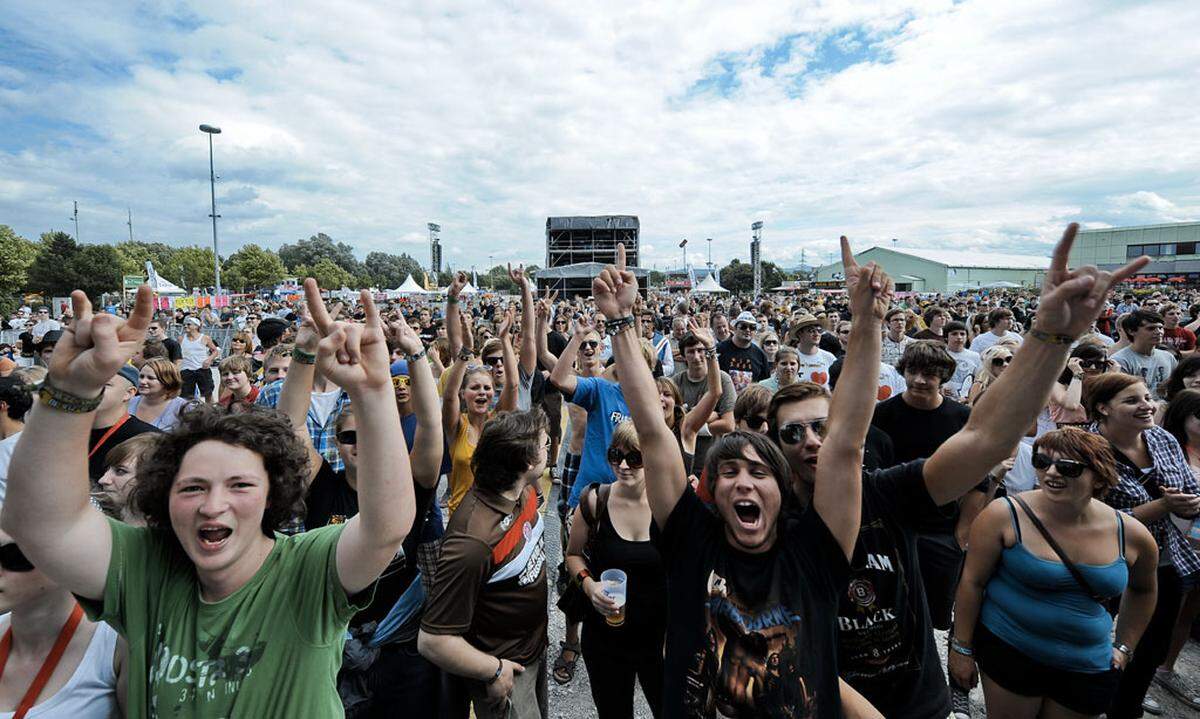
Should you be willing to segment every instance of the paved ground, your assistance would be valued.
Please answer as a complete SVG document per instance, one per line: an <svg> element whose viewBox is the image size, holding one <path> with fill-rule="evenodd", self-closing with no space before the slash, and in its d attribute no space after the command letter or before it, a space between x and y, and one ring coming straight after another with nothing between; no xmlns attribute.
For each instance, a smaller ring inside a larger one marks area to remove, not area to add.
<svg viewBox="0 0 1200 719"><path fill-rule="evenodd" d="M574 681L565 686L560 686L551 679L549 696L550 718L555 719L584 719L596 716L584 663L580 659ZM552 662L558 651L558 643L563 640L565 633L564 618L554 605L557 600L553 585L554 569L562 555L559 545L559 521L553 508L557 499L558 486L551 488L548 483L543 483L543 490L549 498L547 505L546 557L551 580L549 629L551 648L548 661ZM1200 684L1200 646L1191 640L1177 663L1176 670ZM1164 717L1171 719L1179 717L1200 717L1200 713L1185 706L1164 690L1156 686L1149 692L1163 703L1165 710ZM973 717L985 717L982 692L978 687L972 691ZM636 696L636 719L651 719L652 715L639 691ZM945 633L938 632L937 643L942 649L943 667L945 660Z"/></svg>

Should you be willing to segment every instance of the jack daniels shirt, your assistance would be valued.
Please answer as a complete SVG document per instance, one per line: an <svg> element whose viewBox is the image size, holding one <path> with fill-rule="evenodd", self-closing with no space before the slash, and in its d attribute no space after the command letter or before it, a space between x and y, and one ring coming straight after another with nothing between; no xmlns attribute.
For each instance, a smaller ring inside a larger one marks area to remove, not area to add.
<svg viewBox="0 0 1200 719"><path fill-rule="evenodd" d="M910 719L942 719L950 713L949 693L931 628L929 612L917 557L917 519L935 508L923 478L923 458L882 470L864 472L862 525L851 563L849 587L842 595L837 614L839 675L886 716Z"/></svg>
<svg viewBox="0 0 1200 719"><path fill-rule="evenodd" d="M666 523L658 542L668 574L668 616L663 703L663 717L714 717L799 719L841 716L837 660L837 604L845 590L848 568L842 549L815 511L780 516L777 541L770 551L756 555L739 551L728 543L723 520L710 512L690 487L685 490Z"/></svg>

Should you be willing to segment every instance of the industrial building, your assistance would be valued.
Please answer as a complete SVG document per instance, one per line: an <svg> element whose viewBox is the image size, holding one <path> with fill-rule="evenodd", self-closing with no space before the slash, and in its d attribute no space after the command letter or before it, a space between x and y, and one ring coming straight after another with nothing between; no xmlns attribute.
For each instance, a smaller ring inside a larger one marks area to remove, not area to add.
<svg viewBox="0 0 1200 719"><path fill-rule="evenodd" d="M1152 259L1151 263L1139 272L1140 277L1150 280L1196 283L1200 282L1200 222L1190 222L1082 230L1078 234L1068 261L1072 267L1093 263L1102 269L1114 269L1141 255L1149 255Z"/></svg>
<svg viewBox="0 0 1200 719"><path fill-rule="evenodd" d="M873 261L883 266L895 282L897 292L953 292L975 288L1002 287L1039 287L1049 263L1049 257L984 253L949 250L884 248L876 246L855 254L855 258L861 264ZM819 288L841 288L845 278L841 261L817 267L813 286Z"/></svg>

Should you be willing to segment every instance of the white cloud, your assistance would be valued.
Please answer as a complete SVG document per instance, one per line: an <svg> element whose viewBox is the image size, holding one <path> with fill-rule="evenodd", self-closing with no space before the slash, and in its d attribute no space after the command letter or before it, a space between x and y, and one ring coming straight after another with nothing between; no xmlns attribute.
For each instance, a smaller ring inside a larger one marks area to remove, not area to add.
<svg viewBox="0 0 1200 719"><path fill-rule="evenodd" d="M21 48L0 58L0 121L11 128L0 147L0 220L29 235L65 225L71 201L80 200L84 240L122 239L126 206L132 206L139 237L202 244L208 230L207 141L195 127L205 121L225 130L215 140L223 249L251 242L272 246L323 231L359 250L408 251L425 261L425 221L440 221L446 256L457 264L544 260L544 218L551 214L637 213L642 224L643 264L676 265L683 236L696 263L707 261L706 237L714 237L714 260L749 257L749 222L764 219L764 257L787 264L825 259L843 232L860 245L890 243L1014 252L1042 252L1069 219L1128 224L1200 216L1200 151L1192 142L1200 47L1194 40L1200 5L1182 0L1140 4L1086 0L807 2L583 4L457 2L396 7L300 0L284 4L215 2L184 9L164 3L129 11L98 3L63 11L52 3L7 5L0 29ZM836 72L807 75L825 38L851 53L877 42L885 58ZM736 85L689 94L723 59L733 62ZM791 57L766 77L758 61L785 38L791 38Z"/></svg>

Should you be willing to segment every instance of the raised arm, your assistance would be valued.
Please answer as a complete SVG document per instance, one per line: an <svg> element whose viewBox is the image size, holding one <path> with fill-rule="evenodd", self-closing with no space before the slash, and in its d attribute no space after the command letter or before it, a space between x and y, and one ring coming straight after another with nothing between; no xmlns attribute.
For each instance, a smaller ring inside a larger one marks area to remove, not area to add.
<svg viewBox="0 0 1200 719"><path fill-rule="evenodd" d="M1048 402L1052 387L1063 368L1072 342L1087 330L1100 311L1109 288L1132 275L1149 261L1148 257L1140 257L1113 272L1102 271L1091 265L1074 270L1068 269L1067 258L1078 228L1077 224L1071 223L1056 247L1050 267L1046 275L1038 308L1036 325L1016 352L1011 366L977 399L966 426L940 446L924 467L926 485L933 500L941 506L967 493L993 467L1007 457Z"/></svg>
<svg viewBox="0 0 1200 719"><path fill-rule="evenodd" d="M355 412L358 430L357 461L357 487L360 512L348 521L339 538L336 554L338 576L344 590L351 595L361 592L372 584L394 558L413 523L415 506L411 471L405 443L401 441L402 429L391 382L389 354L381 320L370 293L364 289L360 294L365 311L365 323L334 322L327 312L315 281L310 278L304 281L310 316L323 336L318 346L318 363L324 376L348 393Z"/></svg>
<svg viewBox="0 0 1200 719"><path fill-rule="evenodd" d="M307 482L311 483L320 471L324 460L313 444L307 426L307 417L311 403L311 392L316 370L315 361L320 335L311 317L306 315L297 333L292 363L281 387L276 409L287 416L295 433L308 449L310 467Z"/></svg>
<svg viewBox="0 0 1200 719"><path fill-rule="evenodd" d="M552 371L556 365L558 360L548 349L548 334L550 330L550 326L553 304L553 297L557 295L556 290L550 298L544 298L537 301L537 312L536 335L538 361L544 370Z"/></svg>
<svg viewBox="0 0 1200 719"><path fill-rule="evenodd" d="M459 392L466 372L468 361L473 352L474 336L467 324L466 316L457 316L456 323L460 327L453 336L448 333L452 363L445 373L446 377L443 384L442 409L442 420L445 437L454 438L458 432L458 424L461 420L460 411Z"/></svg>
<svg viewBox="0 0 1200 719"><path fill-rule="evenodd" d="M621 378L621 388L637 431L644 460L647 496L656 525L663 528L687 486L687 477L681 453L674 437L664 419L653 376L641 353L638 331L635 323L613 336L613 356ZM623 243L618 245L617 266L604 269L593 281L593 294L598 309L612 322L631 316L638 290L635 276L626 269L626 255Z"/></svg>
<svg viewBox="0 0 1200 719"><path fill-rule="evenodd" d="M894 286L882 268L872 263L860 267L854 257L846 237L840 237L846 286L854 319L841 375L832 397L827 424L828 432L820 448L813 492L813 507L836 538L848 558L852 556L861 521L861 506L863 449L875 405L883 318L893 300Z"/></svg>
<svg viewBox="0 0 1200 719"><path fill-rule="evenodd" d="M706 364L707 370L705 392L685 416L680 431L680 439L685 449L694 452L696 435L709 419L722 395L722 382L716 353L712 351L715 347L715 339L710 329L701 326L693 320L689 320L689 330L699 339L707 354Z"/></svg>
<svg viewBox="0 0 1200 719"><path fill-rule="evenodd" d="M517 362L512 345L510 331L514 320L513 309L510 305L505 312L504 318L501 324L499 334L502 352L502 359L504 366L504 378L499 401L497 407L498 411L512 411L518 407L519 382Z"/></svg>
<svg viewBox="0 0 1200 719"><path fill-rule="evenodd" d="M138 289L134 309L127 321L106 313L95 315L85 294L77 290L71 294L75 322L66 327L51 356L43 391L56 400L35 402L9 465L7 492L0 524L21 548L31 562L56 583L87 599L103 598L112 549L111 531L102 513L90 504L87 457L95 407L81 412L89 401L101 398L104 393L120 391L120 385L109 388L119 369L142 345L152 312L152 291L145 284ZM53 408L52 404L77 405L71 410Z"/></svg>
<svg viewBox="0 0 1200 719"><path fill-rule="evenodd" d="M593 328L590 324L581 319L572 324L572 336L561 354L558 358L548 380L563 393L568 401L574 395L577 384L577 378L574 367L579 348L582 341Z"/></svg>
<svg viewBox="0 0 1200 719"><path fill-rule="evenodd" d="M536 322L534 300L528 276L526 275L523 265L514 270L510 265L508 269L510 277L518 286L521 290L521 305L522 309L521 324L522 335L518 358L521 369L526 376L531 375L537 368L537 342L535 332Z"/></svg>
<svg viewBox="0 0 1200 719"><path fill-rule="evenodd" d="M443 428L440 405L436 385L428 355L432 353L424 347L418 335L401 317L389 325L389 330L400 348L407 356L410 385L411 402L417 421L410 461L414 481L426 488L433 488L438 482L443 454Z"/></svg>

